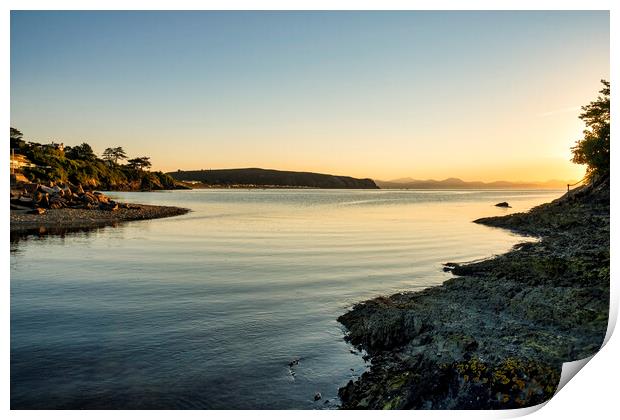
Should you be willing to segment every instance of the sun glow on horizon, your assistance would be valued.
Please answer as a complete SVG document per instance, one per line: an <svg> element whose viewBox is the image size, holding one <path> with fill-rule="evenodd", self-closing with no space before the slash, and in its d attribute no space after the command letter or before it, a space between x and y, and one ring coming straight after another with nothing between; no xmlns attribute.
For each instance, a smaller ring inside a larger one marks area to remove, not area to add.
<svg viewBox="0 0 620 420"><path fill-rule="evenodd" d="M70 145L88 142L98 154L108 147L123 146L131 157L150 155L154 170L164 171L251 167L327 173L379 180L460 178L467 181L515 181L580 180L586 168L572 163L570 149L581 135L580 107L596 98L601 79L609 79L609 11L455 12L59 12L12 11L11 16L11 125L24 133L24 139L44 143L58 140Z"/></svg>

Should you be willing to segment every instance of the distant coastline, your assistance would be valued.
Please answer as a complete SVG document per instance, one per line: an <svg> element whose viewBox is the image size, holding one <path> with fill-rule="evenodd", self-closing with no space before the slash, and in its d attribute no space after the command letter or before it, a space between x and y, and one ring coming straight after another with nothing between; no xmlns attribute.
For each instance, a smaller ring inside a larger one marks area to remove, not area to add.
<svg viewBox="0 0 620 420"><path fill-rule="evenodd" d="M166 174L178 182L200 188L315 188L338 189L375 189L379 188L373 180L369 178L362 179L344 176L307 172L285 171L257 168L242 168L238 169L180 170L174 172L170 172Z"/></svg>

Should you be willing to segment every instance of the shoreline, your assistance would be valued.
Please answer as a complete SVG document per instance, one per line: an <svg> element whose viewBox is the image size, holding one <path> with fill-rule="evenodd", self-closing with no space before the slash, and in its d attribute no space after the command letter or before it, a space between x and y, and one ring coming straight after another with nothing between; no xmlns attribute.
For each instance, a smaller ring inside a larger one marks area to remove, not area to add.
<svg viewBox="0 0 620 420"><path fill-rule="evenodd" d="M50 209L41 215L29 214L23 211L15 210L10 210L10 234L22 234L36 233L43 234L57 231L89 229L111 226L130 221L157 219L181 215L188 213L189 209L177 207L136 204L131 203L130 208L120 208L114 211L91 209L76 209L72 208Z"/></svg>
<svg viewBox="0 0 620 420"><path fill-rule="evenodd" d="M591 356L600 348L607 329L609 299L609 177L572 191L552 202L535 207L528 212L478 219L473 222L540 238L538 242L517 244L510 252L487 259L464 264L446 263L446 270L457 276L440 285L417 292L400 293L387 297L378 297L358 304L337 319L347 330L346 340L356 347L367 352L372 366L360 378L339 389L339 395L344 409L500 409L533 406L552 398L558 385L562 363Z"/></svg>

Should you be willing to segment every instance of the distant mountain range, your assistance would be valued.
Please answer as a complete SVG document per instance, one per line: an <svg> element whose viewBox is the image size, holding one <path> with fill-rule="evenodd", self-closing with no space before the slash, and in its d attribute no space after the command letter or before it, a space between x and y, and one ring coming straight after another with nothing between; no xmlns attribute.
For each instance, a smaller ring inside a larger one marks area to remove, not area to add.
<svg viewBox="0 0 620 420"><path fill-rule="evenodd" d="M198 187L281 187L305 188L358 189L377 189L378 187L372 179L360 179L351 177L307 172L281 171L278 170L255 168L237 169L193 170L185 171L181 170L167 173L176 180L191 183Z"/></svg>
<svg viewBox="0 0 620 420"><path fill-rule="evenodd" d="M491 182L471 181L473 182L464 181L458 178L449 178L442 180L418 180L411 178L401 178L393 180L385 181L375 180L375 183L381 188L412 189L528 189L532 188L539 189L561 189L566 188L567 183L572 183L575 181L570 181L552 180L544 182L519 182L499 181Z"/></svg>
<svg viewBox="0 0 620 420"><path fill-rule="evenodd" d="M504 181L486 182L474 181L470 182L455 178L449 178L442 180L419 180L411 178L401 178L388 181L374 180L367 178L362 179L344 176L307 172L285 171L257 168L242 168L238 169L182 170L166 173L175 180L198 187L223 187L296 188L367 189L387 188L400 189L565 189L567 184L574 181L551 180L544 182L514 182Z"/></svg>

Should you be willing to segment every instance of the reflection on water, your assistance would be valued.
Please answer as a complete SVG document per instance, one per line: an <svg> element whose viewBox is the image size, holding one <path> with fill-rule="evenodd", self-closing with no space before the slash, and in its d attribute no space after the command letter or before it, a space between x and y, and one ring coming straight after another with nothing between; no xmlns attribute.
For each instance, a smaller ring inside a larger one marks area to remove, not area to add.
<svg viewBox="0 0 620 420"><path fill-rule="evenodd" d="M505 231L472 224L472 219L523 210L561 195L559 191L468 191L198 190L150 193L111 193L112 197L121 201L189 207L194 212L173 218L135 222L87 231L28 236L27 240L11 237L11 400L12 408L330 408L337 406L337 388L364 371L365 361L343 341L343 330L335 319L354 303L374 296L438 285L449 277L441 269L441 263L486 257L506 250L523 239ZM513 209L494 208L498 201L509 201ZM314 393L321 392L323 399L315 403Z"/></svg>
<svg viewBox="0 0 620 420"><path fill-rule="evenodd" d="M48 237L52 236L53 237L64 238L68 235L73 236L77 235L87 237L105 228L104 226L94 227L48 227L43 226L36 228L31 228L18 231L10 231L10 251L15 252L19 250L18 244L23 241L44 240ZM119 223L110 223L105 226L118 227Z"/></svg>

